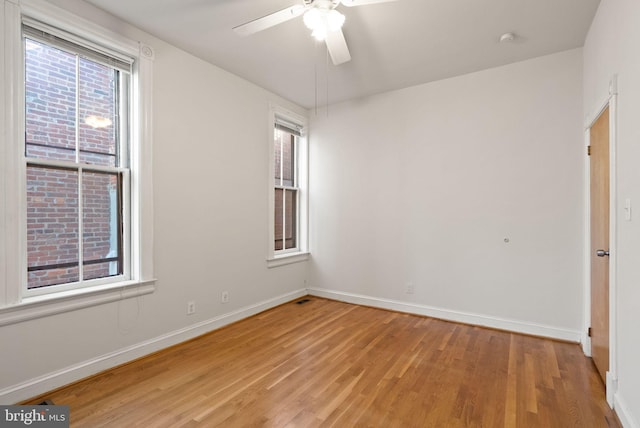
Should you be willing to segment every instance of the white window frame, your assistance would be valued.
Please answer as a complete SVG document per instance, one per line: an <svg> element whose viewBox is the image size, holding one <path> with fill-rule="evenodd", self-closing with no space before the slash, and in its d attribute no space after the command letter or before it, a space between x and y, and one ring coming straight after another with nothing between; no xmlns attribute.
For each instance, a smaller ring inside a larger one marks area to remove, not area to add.
<svg viewBox="0 0 640 428"><path fill-rule="evenodd" d="M125 71L126 75L126 83L122 88L122 92L126 95L118 102L122 105L126 105L125 112L120 111L118 115L124 124L121 128L118 138L119 148L119 165L114 166L91 165L82 163L77 151L75 161L61 161L35 157L27 157L23 159L27 167L46 168L60 168L64 170L77 172L78 181L78 195L79 237L83 235L83 229L84 221L82 212L83 204L81 203L83 186L82 182L84 173L98 173L119 174L122 178L122 220L123 224L122 233L122 273L118 275L85 280L83 276L84 267L83 240L79 239L78 246L79 264L78 262L79 281L28 289L28 279L23 286L22 294L25 298L100 285L125 282L131 279L130 212L130 194L131 186L129 162L129 153L130 149L128 124L129 120L128 114L131 103L131 95L130 86L132 78L131 73ZM41 30L67 40L72 40L77 45L86 47L86 43L71 34L63 34L57 29L51 29L24 16L23 23L34 29ZM61 49L56 43L48 43L46 38L32 37L28 32L25 37L53 47ZM75 49L68 51L77 54L76 58L81 58ZM115 57L118 53L111 53L109 57ZM28 141L24 141L26 147ZM80 114L76 110L76 115ZM77 146L80 141L76 141Z"/></svg>
<svg viewBox="0 0 640 428"><path fill-rule="evenodd" d="M4 22L4 47L0 73L1 93L3 102L0 119L6 132L0 136L0 158L4 171L0 177L0 266L5 274L0 276L0 326L154 292L155 286L153 267L153 205L151 157L152 129L151 113L153 48L130 40L50 4L36 0L22 0L18 3L10 0L3 0L4 11L0 15ZM22 37L22 19L31 19L76 36L82 41L120 53L134 59L130 83L130 182L130 255L129 271L126 279L118 282L96 281L85 287L51 287L52 292L43 293L27 291L26 210L26 160L24 153L24 68Z"/></svg>
<svg viewBox="0 0 640 428"><path fill-rule="evenodd" d="M308 122L306 117L276 105L271 104L269 112L269 169L268 167L269 177L267 181L269 185L269 213L268 217L269 225L269 240L267 254L268 268L307 260L309 255L308 248L308 140L307 136ZM301 136L297 138L295 157L297 200L297 247L275 251L274 247L275 237L275 190L276 186L275 179L275 126L277 119L296 125L300 128Z"/></svg>

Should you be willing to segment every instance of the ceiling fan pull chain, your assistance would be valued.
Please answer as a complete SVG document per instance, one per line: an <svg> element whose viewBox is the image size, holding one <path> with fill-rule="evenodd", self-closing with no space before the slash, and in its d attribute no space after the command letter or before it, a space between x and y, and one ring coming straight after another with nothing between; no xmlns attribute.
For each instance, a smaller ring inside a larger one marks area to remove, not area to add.
<svg viewBox="0 0 640 428"><path fill-rule="evenodd" d="M328 47L327 46L325 50L326 52L326 62L325 60L326 68L326 112L327 118L329 115L329 56L330 56Z"/></svg>
<svg viewBox="0 0 640 428"><path fill-rule="evenodd" d="M315 116L317 116L318 112L318 45L316 42L315 46L314 65L314 100L315 112Z"/></svg>

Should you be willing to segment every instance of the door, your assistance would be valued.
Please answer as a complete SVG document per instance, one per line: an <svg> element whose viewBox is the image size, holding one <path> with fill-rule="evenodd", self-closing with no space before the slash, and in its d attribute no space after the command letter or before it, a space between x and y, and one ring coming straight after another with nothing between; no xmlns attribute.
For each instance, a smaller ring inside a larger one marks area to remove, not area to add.
<svg viewBox="0 0 640 428"><path fill-rule="evenodd" d="M609 107L607 107L592 126L590 130L590 219L591 241L591 351L593 360L601 377L606 385L606 374L609 368L609 223L610 188L609 183Z"/></svg>

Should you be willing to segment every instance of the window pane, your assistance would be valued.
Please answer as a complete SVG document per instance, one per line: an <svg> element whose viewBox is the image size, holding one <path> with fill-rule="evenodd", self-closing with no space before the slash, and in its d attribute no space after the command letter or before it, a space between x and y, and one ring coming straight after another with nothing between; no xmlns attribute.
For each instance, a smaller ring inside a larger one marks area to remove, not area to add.
<svg viewBox="0 0 640 428"><path fill-rule="evenodd" d="M75 161L76 85L76 56L33 40L25 39L25 112L26 156L36 158Z"/></svg>
<svg viewBox="0 0 640 428"><path fill-rule="evenodd" d="M284 186L295 186L295 142L296 136L283 130L275 129L274 153L275 161L274 169L276 184Z"/></svg>
<svg viewBox="0 0 640 428"><path fill-rule="evenodd" d="M79 112L79 139L80 161L85 163L112 166L116 166L117 131L116 112L117 102L116 91L118 72L110 68L86 59L82 58L79 61L79 92L78 96Z"/></svg>
<svg viewBox="0 0 640 428"><path fill-rule="evenodd" d="M285 249L295 248L297 245L297 191L293 190L287 190L285 193L285 234L284 238L285 242Z"/></svg>
<svg viewBox="0 0 640 428"><path fill-rule="evenodd" d="M78 259L79 253L78 239L79 235L78 214L78 171L34 166L27 166L27 240L28 262L28 288L33 288L79 281Z"/></svg>
<svg viewBox="0 0 640 428"><path fill-rule="evenodd" d="M283 210L283 189L275 189L275 200L274 204L275 212L274 239L274 247L275 251L283 249L283 227L284 223Z"/></svg>
<svg viewBox="0 0 640 428"><path fill-rule="evenodd" d="M122 273L120 252L121 244L121 218L119 206L119 199L121 182L117 173L84 172L82 176L83 202L83 264L84 280L117 275Z"/></svg>
<svg viewBox="0 0 640 428"><path fill-rule="evenodd" d="M282 136L283 132L275 128L274 133L274 176L276 185L282 185L281 181L282 155Z"/></svg>
<svg viewBox="0 0 640 428"><path fill-rule="evenodd" d="M293 248L297 247L297 190L285 190L276 188L274 198L275 221L274 228L274 251Z"/></svg>

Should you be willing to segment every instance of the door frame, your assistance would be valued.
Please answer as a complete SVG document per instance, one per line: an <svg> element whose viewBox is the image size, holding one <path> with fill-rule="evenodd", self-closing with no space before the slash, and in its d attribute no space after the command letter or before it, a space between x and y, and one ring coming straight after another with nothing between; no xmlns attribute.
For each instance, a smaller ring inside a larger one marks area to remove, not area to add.
<svg viewBox="0 0 640 428"><path fill-rule="evenodd" d="M609 226L609 323L609 369L606 374L606 397L608 405L613 408L614 398L617 388L617 303L617 206L618 202L616 173L617 121L617 98L618 94L617 81L617 75L613 75L609 83L609 91L607 99L602 102L598 110L585 120L584 183L585 214L584 235L584 295L583 338L582 343L584 355L591 356L591 342L587 332L591 324L591 274L590 191L590 160L586 150L590 144L590 129L605 110L609 106L609 150L610 158L609 173L610 177Z"/></svg>

